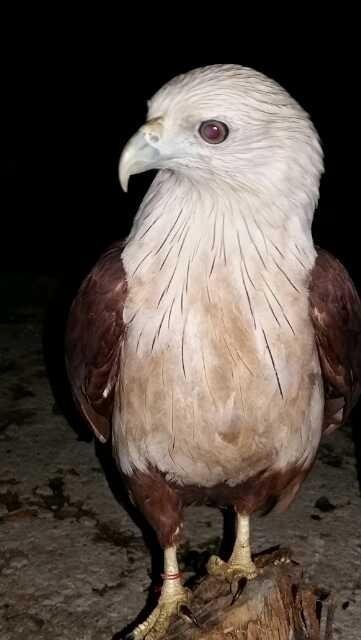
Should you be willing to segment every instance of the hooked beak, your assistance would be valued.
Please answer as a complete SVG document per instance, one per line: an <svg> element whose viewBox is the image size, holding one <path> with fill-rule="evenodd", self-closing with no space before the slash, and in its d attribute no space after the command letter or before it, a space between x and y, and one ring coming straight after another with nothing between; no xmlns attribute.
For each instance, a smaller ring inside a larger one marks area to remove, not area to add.
<svg viewBox="0 0 361 640"><path fill-rule="evenodd" d="M159 168L158 162L161 156L159 148L163 130L162 119L159 117L149 121L140 128L131 138L125 146L120 157L119 168L119 178L123 190L127 192L129 177L134 174L141 173L148 170Z"/></svg>

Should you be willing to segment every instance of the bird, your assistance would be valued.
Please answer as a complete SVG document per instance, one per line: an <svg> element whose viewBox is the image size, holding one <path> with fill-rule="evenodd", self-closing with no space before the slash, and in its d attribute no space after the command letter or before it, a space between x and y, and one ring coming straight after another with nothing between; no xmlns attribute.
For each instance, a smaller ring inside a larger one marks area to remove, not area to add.
<svg viewBox="0 0 361 640"><path fill-rule="evenodd" d="M259 71L236 64L215 64L193 69L171 79L149 99L146 121L124 146L119 160L119 181L126 192L130 176L155 169L155 176L137 211L128 238L115 242L104 252L80 286L69 312L65 344L66 364L72 392L80 412L100 442L111 441L114 457L132 500L154 530L164 553L163 581L158 604L147 619L132 631L128 638L156 640L165 634L173 615L190 611L191 594L183 585L176 556L188 504L205 504L234 509L236 528L233 551L227 561L212 555L206 567L211 575L231 583L241 576L251 579L257 575L250 544L250 519L255 512L289 508L315 461L321 438L346 422L361 393L361 300L350 275L339 260L314 242L312 228L324 167L322 143L309 114L279 83Z"/></svg>

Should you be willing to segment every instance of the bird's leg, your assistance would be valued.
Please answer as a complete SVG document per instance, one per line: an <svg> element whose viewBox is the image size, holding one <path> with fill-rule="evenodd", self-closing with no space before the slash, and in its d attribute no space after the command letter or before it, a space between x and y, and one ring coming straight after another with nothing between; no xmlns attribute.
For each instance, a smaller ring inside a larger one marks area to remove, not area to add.
<svg viewBox="0 0 361 640"><path fill-rule="evenodd" d="M233 551L227 563L217 556L211 556L208 562L207 567L209 574L225 579L231 583L236 579L243 577L250 579L257 577L257 569L251 558L250 535L250 516L237 513L236 537Z"/></svg>
<svg viewBox="0 0 361 640"><path fill-rule="evenodd" d="M250 516L246 515L237 514L237 531L236 538L232 554L228 562L231 567L236 567L244 570L244 575L247 577L254 577L257 575L257 571L251 557L250 534Z"/></svg>
<svg viewBox="0 0 361 640"><path fill-rule="evenodd" d="M144 622L137 626L135 630L127 635L127 640L158 640L164 637L172 618L177 615L185 617L192 621L195 621L188 607L191 598L191 594L190 590L183 587L181 582L176 553L176 546L165 547L164 556L164 566L163 583L159 600L158 605Z"/></svg>

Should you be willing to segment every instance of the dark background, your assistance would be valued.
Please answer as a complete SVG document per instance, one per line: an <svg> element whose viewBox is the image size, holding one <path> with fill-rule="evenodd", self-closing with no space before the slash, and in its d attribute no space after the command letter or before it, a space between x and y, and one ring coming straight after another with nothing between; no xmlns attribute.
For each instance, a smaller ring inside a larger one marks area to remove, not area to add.
<svg viewBox="0 0 361 640"><path fill-rule="evenodd" d="M132 218L152 176L139 176L131 180L129 194L123 194L118 183L117 166L122 146L144 119L147 99L166 81L176 74L204 64L231 62L253 67L275 78L294 96L311 115L321 137L325 154L326 173L322 181L320 205L315 217L314 236L317 242L337 255L345 263L360 288L361 274L358 252L359 176L355 123L357 119L356 79L358 74L351 35L340 45L341 23L337 37L331 36L328 41L314 28L310 27L297 38L292 30L287 42L275 38L245 38L246 24L237 38L230 36L215 45L211 37L205 43L194 39L190 48L190 34L175 35L173 46L162 42L165 29L150 20L147 41L139 34L137 20L124 23L110 19L105 26L95 14L80 20L49 17L46 26L12 41L7 52L10 74L8 95L9 114L5 122L5 177L7 200L2 217L2 230L0 242L0 266L5 272L16 271L47 274L78 281L110 242L127 234ZM217 28L211 22L206 28Z"/></svg>

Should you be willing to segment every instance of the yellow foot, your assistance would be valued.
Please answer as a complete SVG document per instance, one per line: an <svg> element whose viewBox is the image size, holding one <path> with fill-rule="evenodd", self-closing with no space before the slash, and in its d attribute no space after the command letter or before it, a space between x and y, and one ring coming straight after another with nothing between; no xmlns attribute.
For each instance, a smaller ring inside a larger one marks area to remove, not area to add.
<svg viewBox="0 0 361 640"><path fill-rule="evenodd" d="M257 568L251 559L246 559L242 562L237 563L235 562L225 562L220 558L218 556L212 555L207 564L207 569L209 574L216 577L227 580L231 584L235 581L239 581L241 578L254 579L258 574Z"/></svg>
<svg viewBox="0 0 361 640"><path fill-rule="evenodd" d="M160 640L164 638L174 616L181 616L196 624L197 623L188 606L191 599L191 590L182 587L179 593L161 597L157 606L146 620L135 628L133 632L129 633L124 640Z"/></svg>

